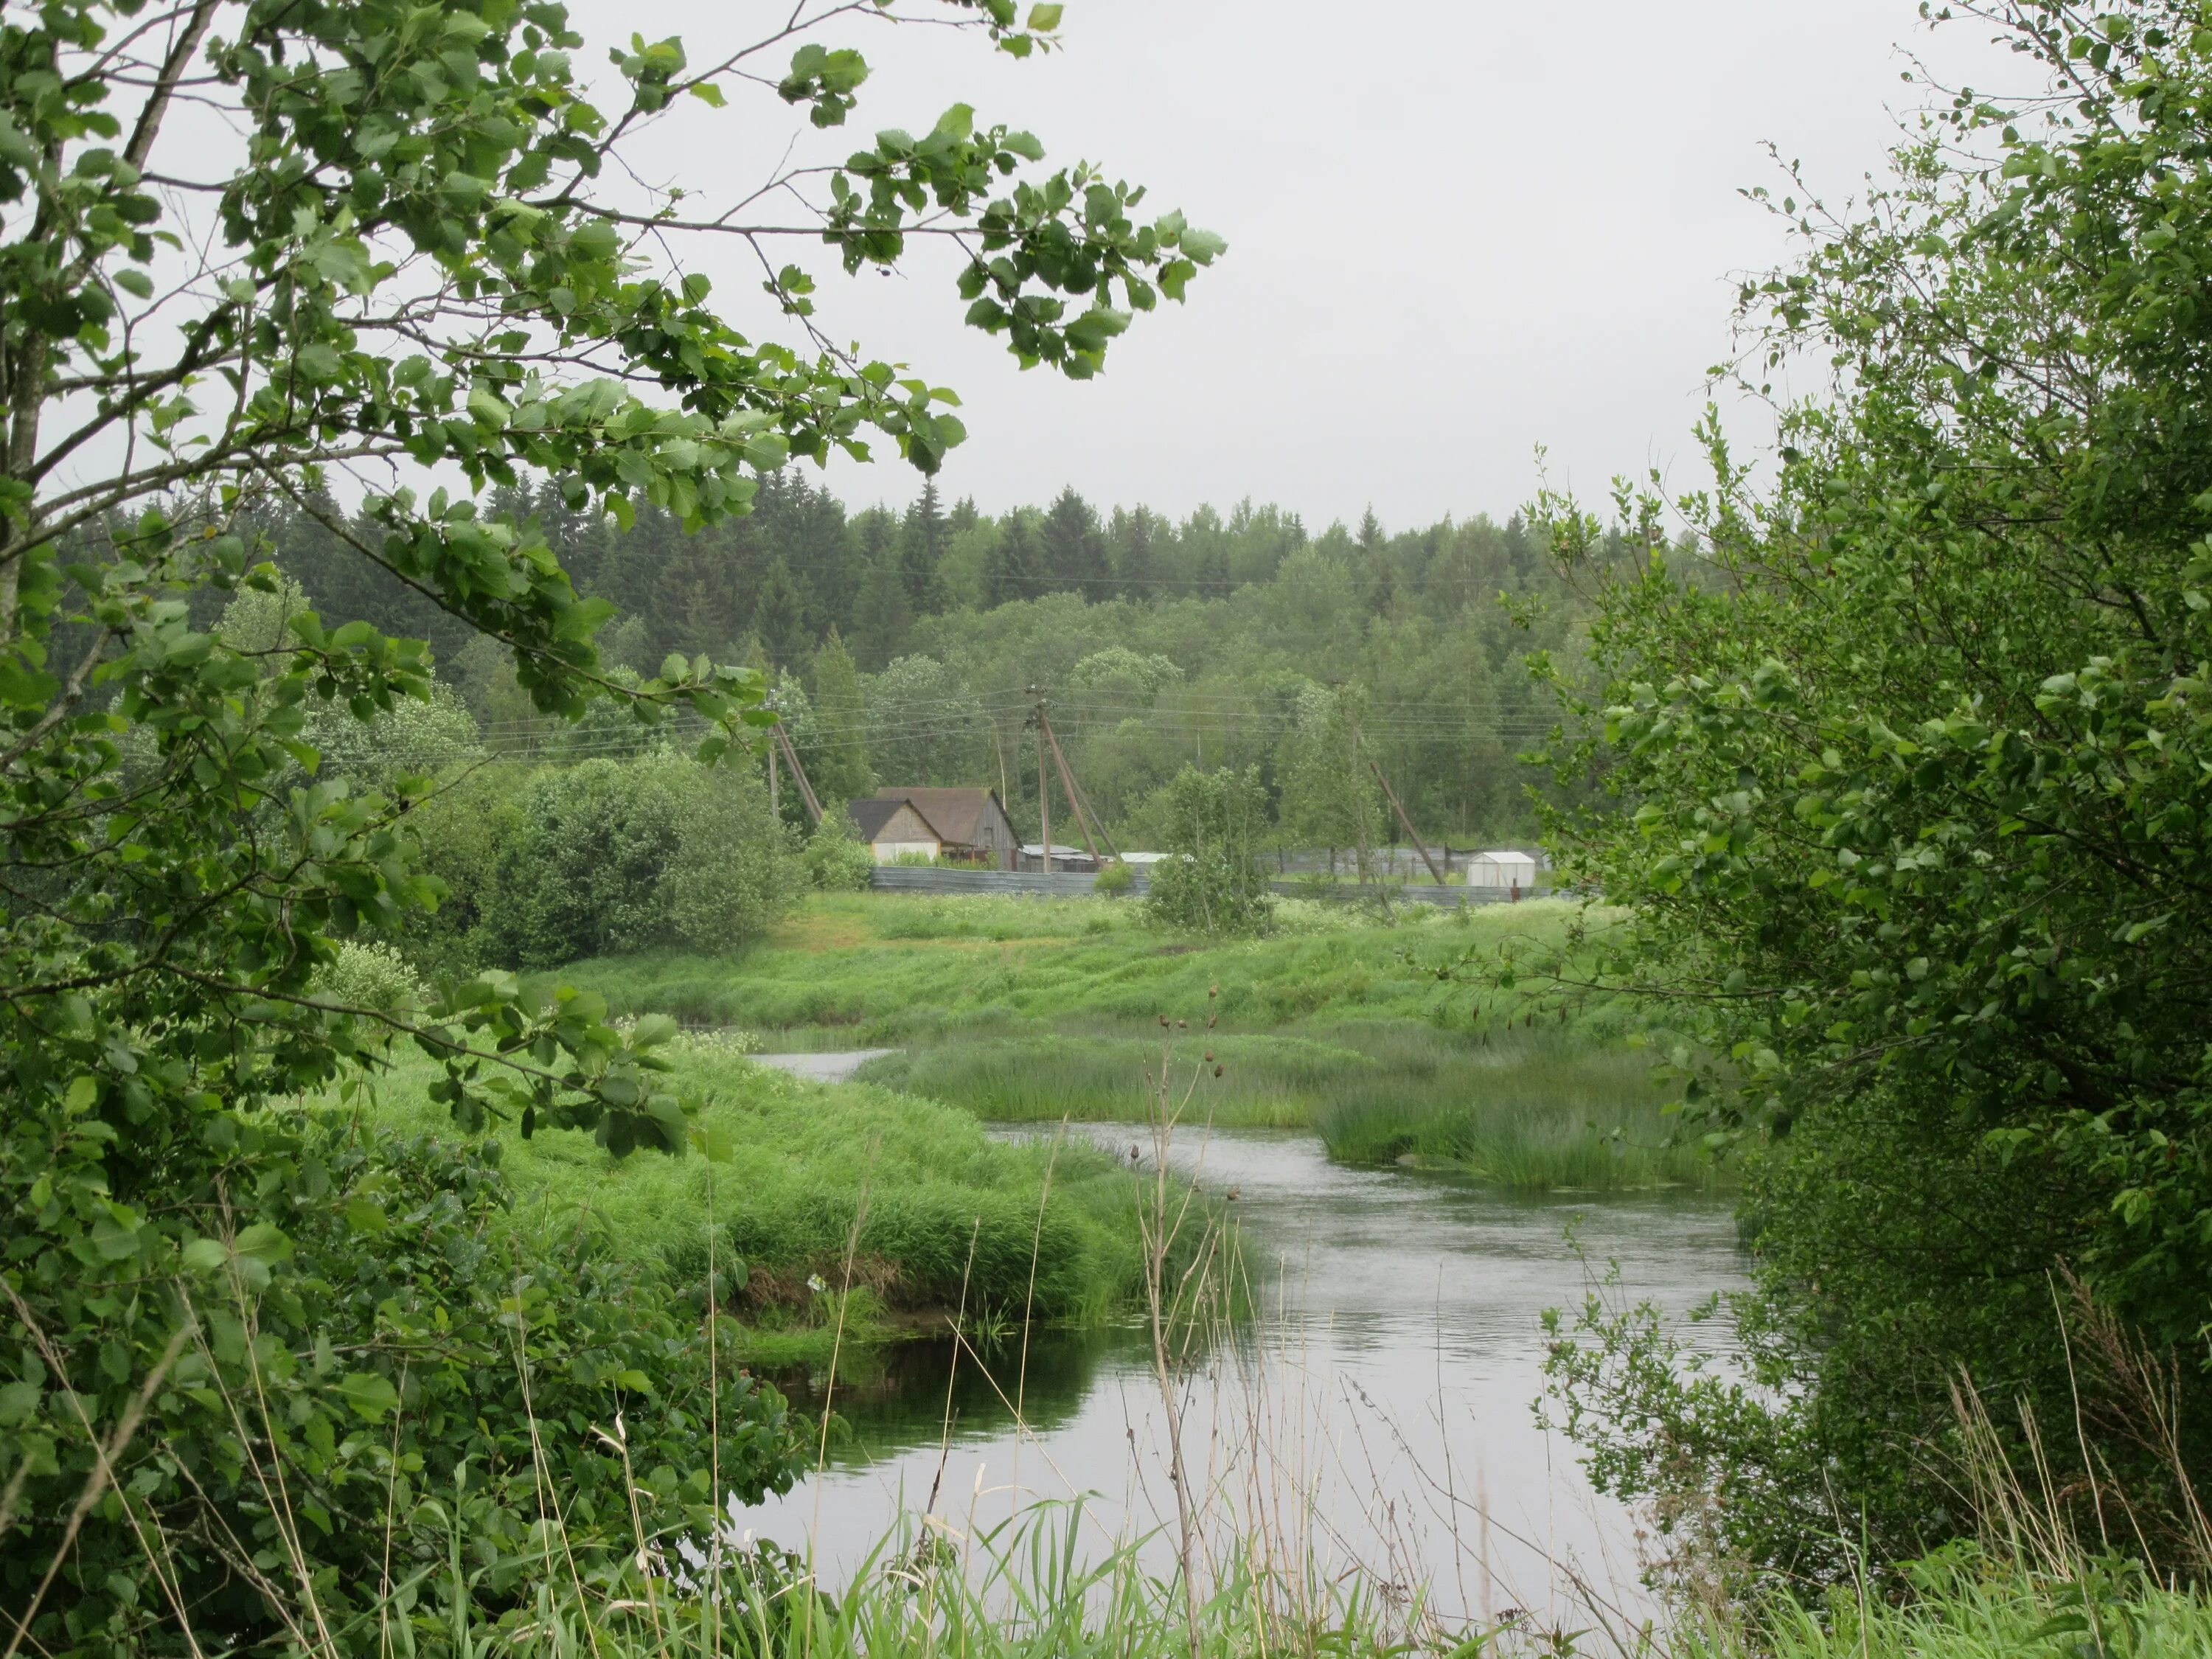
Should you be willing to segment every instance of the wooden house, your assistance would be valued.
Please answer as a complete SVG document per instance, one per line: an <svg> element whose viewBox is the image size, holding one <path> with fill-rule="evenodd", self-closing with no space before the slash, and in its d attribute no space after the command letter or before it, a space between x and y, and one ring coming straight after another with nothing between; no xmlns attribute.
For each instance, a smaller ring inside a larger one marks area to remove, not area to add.
<svg viewBox="0 0 2212 1659"><path fill-rule="evenodd" d="M892 863L905 855L986 869L1012 870L1018 838L995 791L976 788L916 787L879 791L876 796L853 800L846 810L878 864Z"/></svg>

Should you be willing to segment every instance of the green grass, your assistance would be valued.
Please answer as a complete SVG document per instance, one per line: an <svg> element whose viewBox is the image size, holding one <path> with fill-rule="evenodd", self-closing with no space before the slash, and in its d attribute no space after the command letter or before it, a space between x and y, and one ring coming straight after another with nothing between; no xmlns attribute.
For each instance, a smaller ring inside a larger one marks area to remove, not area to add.
<svg viewBox="0 0 2212 1659"><path fill-rule="evenodd" d="M1664 1645L1668 1659L2010 1659L2010 1656L2128 1656L2128 1659L2182 1659L2212 1653L2212 1601L2202 1589L2164 1589L2136 1570L2081 1565L2067 1571L2045 1574L2000 1565L1978 1550L1961 1545L1904 1568L1912 1593L1894 1600L1848 1591L1834 1593L1824 1605L1785 1600L1750 1610L1753 1616L1717 1632L1686 1626Z"/></svg>
<svg viewBox="0 0 2212 1659"><path fill-rule="evenodd" d="M869 1080L1000 1121L1140 1121L1164 1036L1174 1036L1184 1065L1211 1051L1223 1069L1196 1108L1220 1125L1316 1128L1340 1161L1460 1166L1516 1190L1617 1190L1717 1183L1722 1172L1691 1149L1672 1146L1647 1057L1626 1045L1631 1011L1606 1002L1580 1010L1570 1024L1529 1030L1532 991L1484 992L1438 969L1510 950L1522 963L1559 958L1576 948L1577 929L1610 926L1608 915L1550 899L1457 911L1408 904L1391 916L1288 900L1271 937L1222 942L1162 933L1128 902L867 894L814 898L766 942L722 957L655 957L580 963L563 975L599 989L617 1012L668 1012L693 1024L744 1026L775 1048L897 1046L902 1051L868 1067ZM1162 1018L1189 1025L1164 1033Z"/></svg>
<svg viewBox="0 0 2212 1659"><path fill-rule="evenodd" d="M1194 1061L1204 1073L1191 1114L1228 1127L1316 1127L1334 1158L1352 1164L1406 1163L1467 1169L1501 1186L1519 1190L1632 1190L1672 1185L1712 1186L1723 1179L1721 1167L1691 1147L1668 1145L1670 1122L1660 1111L1668 1097L1651 1081L1650 1056L1624 1046L1595 1044L1574 1032L1503 1030L1488 1037L1401 1021L1328 1027L1310 1035L1176 1034L1176 1076L1188 1081ZM994 1121L1136 1121L1145 1116L1147 1073L1159 1070L1163 1044L1153 1036L1068 1034L940 1043L884 1057L864 1068L866 1079L962 1107ZM1199 1058L1209 1053L1223 1068L1218 1081Z"/></svg>
<svg viewBox="0 0 2212 1659"><path fill-rule="evenodd" d="M580 1131L545 1129L526 1141L511 1127L498 1132L502 1166L518 1194L511 1224L528 1237L557 1237L580 1227L601 1237L610 1250L658 1264L684 1284L705 1285L711 1226L719 1265L745 1264L735 1308L748 1327L746 1359L764 1370L818 1363L834 1340L851 1254L851 1298L842 1304L848 1338L866 1340L924 1323L939 1330L965 1291L970 1312L1033 1310L1039 1318L1095 1322L1130 1304L1140 1290L1133 1178L1088 1145L1011 1145L989 1139L972 1114L864 1085L812 1085L710 1048L678 1042L678 1081L708 1097L701 1122L730 1148L726 1161L642 1152L616 1161ZM426 1063L408 1063L383 1082L372 1116L392 1128L444 1130L450 1120L426 1092L436 1073Z"/></svg>
<svg viewBox="0 0 2212 1659"><path fill-rule="evenodd" d="M1461 910L1401 906L1394 923L1316 903L1285 902L1281 932L1263 939L1213 942L1169 934L1144 925L1142 908L1126 901L1020 900L864 893L814 897L764 942L720 957L670 954L582 961L560 975L603 993L616 1012L668 1012L690 1024L740 1026L805 1046L833 1037L841 1046L860 1047L1067 1026L1151 1023L1162 1014L1199 1020L1217 1012L1227 1030L1255 1031L1340 1019L1403 1019L1472 1030L1477 998L1468 987L1439 980L1434 968L1466 952L1516 945L1525 957L1564 951L1580 910L1558 900ZM1620 1030L1620 1018L1600 1012L1587 1022L1594 1031Z"/></svg>

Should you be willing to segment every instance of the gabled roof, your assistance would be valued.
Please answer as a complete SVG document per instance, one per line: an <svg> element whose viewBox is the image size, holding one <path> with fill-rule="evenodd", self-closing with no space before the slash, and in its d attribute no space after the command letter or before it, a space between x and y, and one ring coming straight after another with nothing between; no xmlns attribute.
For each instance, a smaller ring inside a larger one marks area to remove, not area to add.
<svg viewBox="0 0 2212 1659"><path fill-rule="evenodd" d="M902 804L911 805L944 842L961 846L976 845L995 801L995 792L986 788L918 787L881 791L876 796L852 801L848 808L865 838L871 839Z"/></svg>
<svg viewBox="0 0 2212 1659"><path fill-rule="evenodd" d="M893 816L908 803L902 796L880 797L854 799L847 809L863 841L872 842Z"/></svg>

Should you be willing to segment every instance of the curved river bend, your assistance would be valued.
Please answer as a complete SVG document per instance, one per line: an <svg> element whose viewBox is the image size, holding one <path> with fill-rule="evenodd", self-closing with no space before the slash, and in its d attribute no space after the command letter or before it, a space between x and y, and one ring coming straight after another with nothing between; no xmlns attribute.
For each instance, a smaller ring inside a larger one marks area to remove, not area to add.
<svg viewBox="0 0 2212 1659"><path fill-rule="evenodd" d="M1356 1564L1401 1585L1425 1583L1445 1619L1494 1618L1509 1608L1571 1618L1572 1577L1621 1606L1638 1605L1638 1542L1629 1515L1592 1492L1567 1442L1537 1422L1545 1309L1578 1305L1607 1261L1619 1262L1625 1294L1676 1313L1742 1281L1744 1263L1725 1201L1678 1194L1509 1197L1446 1173L1339 1168L1310 1133L1220 1129L1185 1137L1172 1162L1212 1192L1233 1191L1248 1261L1268 1267L1250 1331L1217 1349L1190 1384L1184 1453L1215 1531L1264 1534L1273 1550L1330 1577ZM1143 1331L1120 1329L1010 1340L982 1365L943 1342L916 1341L891 1351L881 1376L841 1387L834 1405L854 1431L791 1495L738 1514L741 1526L787 1545L810 1538L824 1575L847 1577L902 1516L927 1509L958 1535L988 1530L1037 1500L1084 1497L1086 1523L1101 1540L1161 1530L1144 1548L1167 1566L1173 1513L1158 1394ZM1127 1154L1131 1126L1096 1126L1095 1133Z"/></svg>

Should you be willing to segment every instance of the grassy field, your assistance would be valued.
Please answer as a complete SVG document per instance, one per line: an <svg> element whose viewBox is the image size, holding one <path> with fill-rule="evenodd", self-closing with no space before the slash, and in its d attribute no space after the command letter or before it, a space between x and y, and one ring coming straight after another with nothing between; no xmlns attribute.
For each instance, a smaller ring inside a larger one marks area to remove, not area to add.
<svg viewBox="0 0 2212 1659"><path fill-rule="evenodd" d="M566 1241L581 1231L617 1253L659 1263L681 1283L705 1285L711 1245L732 1305L744 1324L744 1358L763 1370L821 1363L842 1316L848 1337L867 1340L923 1323L938 1329L964 1297L971 1316L1097 1321L1128 1306L1140 1289L1133 1177L1087 1144L1012 1145L991 1139L972 1114L863 1085L811 1085L706 1044L678 1042L679 1080L708 1097L700 1123L729 1147L726 1160L639 1152L617 1162L579 1130L501 1131L501 1165L518 1194L511 1224L532 1239ZM395 1130L447 1132L449 1118L426 1094L434 1068L414 1061L383 1080L371 1116Z"/></svg>
<svg viewBox="0 0 2212 1659"><path fill-rule="evenodd" d="M1258 1031L1328 1020L1411 1020L1447 1030L1473 1030L1477 1001L1468 987L1439 981L1434 968L1471 950L1487 952L1510 945L1528 959L1567 951L1578 908L1555 900L1462 910L1400 906L1390 926L1321 902L1286 902L1278 933L1266 939L1213 943L1164 933L1145 924L1142 908L1127 901L993 899L863 893L813 897L764 942L719 957L669 954L579 962L561 975L602 992L617 1012L670 1013L690 1024L737 1026L778 1035L778 1044L854 1047L910 1043L948 1036L1121 1026L1218 1012L1226 1030Z"/></svg>
<svg viewBox="0 0 2212 1659"><path fill-rule="evenodd" d="M1458 1165L1513 1188L1603 1190L1716 1183L1723 1174L1692 1150L1672 1146L1646 1055L1628 1047L1628 1011L1601 1003L1562 1024L1524 991L1486 993L1442 969L1510 951L1524 966L1562 960L1609 918L1559 900L1455 910L1401 905L1389 916L1291 900L1267 939L1215 942L1163 933L1132 902L868 894L816 897L763 944L720 957L665 956L585 962L567 971L624 1012L667 1012L694 1024L742 1026L776 1049L897 1046L863 1074L871 1081L999 1121L1140 1119L1146 1111L1147 1070L1159 1066L1164 1036L1186 1066L1209 1052L1223 1070L1196 1106L1218 1125L1315 1127L1342 1161Z"/></svg>

